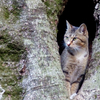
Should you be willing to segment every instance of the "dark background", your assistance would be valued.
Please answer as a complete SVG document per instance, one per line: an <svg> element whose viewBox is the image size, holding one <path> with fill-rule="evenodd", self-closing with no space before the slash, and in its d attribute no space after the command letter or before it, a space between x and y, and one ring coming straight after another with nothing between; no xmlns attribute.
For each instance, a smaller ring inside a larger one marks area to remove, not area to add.
<svg viewBox="0 0 100 100"><path fill-rule="evenodd" d="M68 0L68 3L67 3L63 12L59 17L59 20L57 28L58 28L57 40L59 47L59 53L61 54L64 48L65 48L63 44L64 44L63 37L65 33L67 27L66 26L66 20L68 20L70 24L72 24L74 26L78 26L78 27L83 23L84 23L88 26L87 27L89 34L89 46L91 50L91 48L92 42L95 36L96 28L96 23L93 16L94 10L95 5L92 0Z"/></svg>

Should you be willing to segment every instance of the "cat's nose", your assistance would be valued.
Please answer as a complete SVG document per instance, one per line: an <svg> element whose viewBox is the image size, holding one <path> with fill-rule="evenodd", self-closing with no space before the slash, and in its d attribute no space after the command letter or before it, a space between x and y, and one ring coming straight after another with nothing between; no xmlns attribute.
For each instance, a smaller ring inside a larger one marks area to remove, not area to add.
<svg viewBox="0 0 100 100"><path fill-rule="evenodd" d="M70 46L70 42L67 42L67 45Z"/></svg>
<svg viewBox="0 0 100 100"><path fill-rule="evenodd" d="M66 44L69 46L72 44L70 43Z"/></svg>
<svg viewBox="0 0 100 100"><path fill-rule="evenodd" d="M66 45L70 46L70 42L69 44Z"/></svg>

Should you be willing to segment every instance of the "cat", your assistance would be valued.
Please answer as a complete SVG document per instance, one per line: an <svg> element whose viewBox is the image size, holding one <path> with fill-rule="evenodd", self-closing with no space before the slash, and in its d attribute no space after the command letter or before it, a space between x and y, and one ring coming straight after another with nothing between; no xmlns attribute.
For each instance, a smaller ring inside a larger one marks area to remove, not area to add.
<svg viewBox="0 0 100 100"><path fill-rule="evenodd" d="M96 28L96 24L95 20L93 16L95 4L94 5L93 0L66 0L68 1L65 6L64 11L60 14L62 15L58 16L59 18L57 26L58 31L57 34L57 41L59 48L59 52L60 56L65 47L63 44L64 43L63 38L64 35L66 30L66 20L67 20L74 26L79 26L83 23L85 23L87 27L89 34L88 33L89 37L89 48L90 52L89 53L93 52L92 51L92 41L94 40L95 36Z"/></svg>
<svg viewBox="0 0 100 100"><path fill-rule="evenodd" d="M73 99L77 94L80 88L80 85L82 85L84 77L85 77L85 73L88 62L89 53L88 48L88 31L86 25L84 23L82 24L78 27L73 26L67 21L66 20L67 28L67 29L64 35L64 42L65 48L62 53L61 56L61 66L65 76L65 79L67 83L67 87L69 92L70 98L71 99Z"/></svg>

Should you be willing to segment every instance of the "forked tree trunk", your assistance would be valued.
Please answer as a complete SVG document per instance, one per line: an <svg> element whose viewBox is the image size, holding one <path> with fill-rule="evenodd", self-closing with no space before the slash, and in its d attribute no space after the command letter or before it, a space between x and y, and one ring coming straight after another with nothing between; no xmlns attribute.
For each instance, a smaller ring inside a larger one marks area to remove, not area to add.
<svg viewBox="0 0 100 100"><path fill-rule="evenodd" d="M4 45L0 43L0 50L1 52L1 47L5 48L6 45L13 43L13 41L17 41L18 47L13 45L12 48L13 50L15 47L15 53L14 51L13 56L16 52L16 48L18 51L22 49L23 49L20 41L19 40L23 41L24 46L26 51L27 51L27 56L23 55L24 57L21 58L19 63L21 65L16 67L23 67L21 73L25 73L23 75L22 85L24 90L23 100L68 100L68 98L66 86L63 73L62 72L60 64L60 57L58 51L58 46L56 40L56 38L57 34L55 29L55 33L49 24L46 12L46 8L42 1L40 0L6 0L1 0L0 9L1 14L0 21L0 25L2 25L0 32L0 36L2 32L6 32L12 36L14 40L12 40L12 42L8 41L8 37ZM77 100L99 100L100 98L100 69L100 38L100 31L98 31L98 35L93 42L93 46L92 50L93 50L90 66L86 75L86 78L84 83L77 97L76 96ZM1 96L3 96L2 100L5 100L9 98L9 100L22 100L22 98L17 98L20 93L18 92L20 92L16 87L14 91L19 91L14 94L12 93L12 88L9 92L8 94L9 86L6 85L8 84L4 85L0 83L1 87L6 90L5 91L5 93ZM7 61L6 59L6 63L1 66L0 62L0 68L5 66L5 64L13 63L14 61L13 60L9 62L9 60ZM14 89L15 85L16 84L11 84ZM99 11L100 7L99 3L99 7L97 11ZM14 67L10 69L13 71ZM4 75L2 79L5 79ZM0 56L0 60L1 62L1 57ZM22 68L18 68L16 69L20 69ZM14 95L14 97L11 96ZM16 54L15 57L16 59Z"/></svg>
<svg viewBox="0 0 100 100"><path fill-rule="evenodd" d="M55 29L55 34L52 30L48 21L46 12L46 8L44 4L41 0L11 0L5 1L7 0L2 0L0 6L1 16L0 20L2 27L1 26L0 41L1 39L0 46L0 51L3 52L2 47L6 47L5 48L3 48L8 50L7 56L5 56L5 58L9 55L13 55L17 53L24 47L27 53L27 57L25 53L20 59L20 61L18 64L19 58L17 62L18 63L16 69L18 69L23 76L22 83L23 90L24 94L23 95L23 100L65 100L67 97L67 92L65 88L66 88L64 81L64 76L61 69L60 64L60 59L58 51L58 46L56 40L56 36L57 34ZM19 98L19 95L21 95L22 91L17 88L16 86L19 82L15 82L20 80L16 80L11 77L12 74L8 76L6 76L11 78L13 82L14 83L8 83L10 82L5 83L4 86L1 83L2 90L4 89L5 90L4 95L2 91L1 90L2 95L1 96L3 100L6 100L6 98L10 100L21 100L22 98ZM10 43L9 37L8 39L7 37L7 41L4 46L1 46L4 44L1 44L2 40L5 42L4 39L3 32L10 35L11 39L12 39ZM8 58L7 60L3 59L5 63L9 64L10 68L11 67L12 73L16 73L12 71L15 69L13 67L9 62L14 63L13 59ZM1 65L8 68L5 64L0 64L0 68L2 67ZM11 49L9 52L8 48L9 48L11 43L12 43ZM19 79L22 77L16 76L17 78L15 79ZM17 43L15 44L14 42L16 39ZM23 45L19 45L22 43L19 41L21 40ZM15 51L14 54L12 49L16 50ZM3 75L3 80L5 80L5 78ZM6 73L11 73L7 71ZM16 58L16 54L14 57ZM16 83L18 83L17 84L13 84ZM11 86L8 85L11 84ZM11 90L8 89L11 88ZM19 54L18 57L20 56ZM19 65L20 62L20 66Z"/></svg>

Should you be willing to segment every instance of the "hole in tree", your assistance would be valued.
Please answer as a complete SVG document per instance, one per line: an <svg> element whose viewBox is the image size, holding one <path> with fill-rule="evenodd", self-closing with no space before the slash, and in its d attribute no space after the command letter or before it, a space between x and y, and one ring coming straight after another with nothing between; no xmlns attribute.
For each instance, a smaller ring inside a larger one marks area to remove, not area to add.
<svg viewBox="0 0 100 100"><path fill-rule="evenodd" d="M93 39L94 41L96 30L96 23L93 16L95 5L95 3L91 0L68 0L68 1L63 12L62 13L59 17L58 27L57 27L58 29L57 40L59 47L59 53L61 54L65 47L64 48L63 42L64 44L63 38L67 27L66 25L66 21L67 19L69 23L74 26L78 26L78 27L83 23L85 23L87 27L89 34L89 50L91 54L92 50L91 52L92 44Z"/></svg>
<svg viewBox="0 0 100 100"><path fill-rule="evenodd" d="M67 28L66 24L66 20L68 20L69 23L74 26L78 26L78 27L83 23L85 23L87 27L89 34L89 51L91 56L92 50L92 43L95 37L96 33L96 24L97 24L93 16L94 11L95 7L96 2L95 4L92 0L68 0L67 4L66 5L64 10L60 16L58 16L59 18L58 26L57 27L58 29L57 40L59 47L59 53L61 54L65 47L63 44L64 44L64 40L63 40L65 32ZM77 93L80 89L83 83L85 77L85 73L82 80L79 84L79 87L77 91Z"/></svg>

